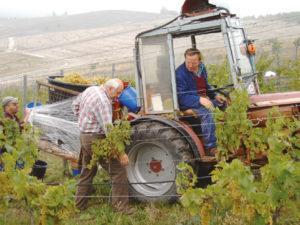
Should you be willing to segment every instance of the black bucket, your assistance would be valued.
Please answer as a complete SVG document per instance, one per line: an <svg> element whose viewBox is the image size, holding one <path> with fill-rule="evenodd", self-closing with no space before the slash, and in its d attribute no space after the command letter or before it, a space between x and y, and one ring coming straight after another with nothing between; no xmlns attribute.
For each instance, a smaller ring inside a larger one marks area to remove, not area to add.
<svg viewBox="0 0 300 225"><path fill-rule="evenodd" d="M40 160L36 160L32 168L32 170L30 174L32 176L38 177L36 178L38 179L43 179L45 175L47 167L47 162Z"/></svg>
<svg viewBox="0 0 300 225"><path fill-rule="evenodd" d="M87 88L91 86L92 85L85 85L68 83L61 81L55 78L63 78L63 76L49 76L48 78L48 82L49 84L64 88L70 90L76 91L78 92L82 92ZM73 95L62 90L52 89L50 88L48 92L49 98L48 103L52 103L64 100L74 96L75 95Z"/></svg>
<svg viewBox="0 0 300 225"><path fill-rule="evenodd" d="M89 87L93 85L78 84L68 83L61 81L55 78L63 78L63 76L49 76L48 79L49 84L50 84L61 87L67 89L79 92L82 92Z"/></svg>

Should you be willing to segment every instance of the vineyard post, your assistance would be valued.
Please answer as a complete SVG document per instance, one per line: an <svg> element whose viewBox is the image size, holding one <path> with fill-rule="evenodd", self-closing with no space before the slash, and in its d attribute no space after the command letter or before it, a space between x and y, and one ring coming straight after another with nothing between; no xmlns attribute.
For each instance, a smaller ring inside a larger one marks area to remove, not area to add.
<svg viewBox="0 0 300 225"><path fill-rule="evenodd" d="M294 40L294 43L293 41L295 48L295 60L299 59L298 58L298 49L300 45L300 38L296 38L298 39Z"/></svg>
<svg viewBox="0 0 300 225"><path fill-rule="evenodd" d="M38 83L35 82L33 85L32 89L33 95L34 108L36 106L38 95L39 87Z"/></svg>
<svg viewBox="0 0 300 225"><path fill-rule="evenodd" d="M112 78L116 77L115 76L115 64L113 62L112 67Z"/></svg>
<svg viewBox="0 0 300 225"><path fill-rule="evenodd" d="M23 94L22 96L23 100L22 98L23 102L23 108L27 107L26 106L27 98L27 75L24 75L23 78Z"/></svg>
<svg viewBox="0 0 300 225"><path fill-rule="evenodd" d="M28 210L30 211L30 217L31 225L35 225L34 214L32 209Z"/></svg>
<svg viewBox="0 0 300 225"><path fill-rule="evenodd" d="M70 176L71 175L69 171L68 162L68 161L69 160L63 159L63 163L64 173L63 171L64 176Z"/></svg>

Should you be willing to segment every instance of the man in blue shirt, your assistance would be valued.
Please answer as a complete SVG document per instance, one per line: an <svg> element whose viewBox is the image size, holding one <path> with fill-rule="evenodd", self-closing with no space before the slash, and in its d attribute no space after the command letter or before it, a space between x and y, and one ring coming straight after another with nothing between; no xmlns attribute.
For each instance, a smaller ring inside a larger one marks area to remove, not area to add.
<svg viewBox="0 0 300 225"><path fill-rule="evenodd" d="M177 92L180 110L184 111L188 109L192 109L198 116L205 148L207 155L212 156L216 155L217 148L215 132L215 125L213 117L211 110L215 107L220 107L224 105L227 99L221 95L215 93L209 90L212 89L207 80L207 73L206 69L204 65L201 61L201 54L199 50L195 48L191 48L186 50L184 55L185 57L185 62L179 66L176 70L176 74Z"/></svg>

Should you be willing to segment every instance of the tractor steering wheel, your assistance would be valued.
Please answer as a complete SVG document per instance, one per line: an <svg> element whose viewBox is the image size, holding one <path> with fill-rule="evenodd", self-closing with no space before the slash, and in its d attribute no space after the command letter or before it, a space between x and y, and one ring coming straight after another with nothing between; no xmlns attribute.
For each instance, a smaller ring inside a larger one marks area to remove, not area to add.
<svg viewBox="0 0 300 225"><path fill-rule="evenodd" d="M213 89L208 90L209 92L213 92L222 94L224 96L229 100L230 100L230 95L229 95L232 90L227 90L229 89L233 89L234 85L233 84L230 84L223 86L219 88L218 89L217 85L211 85L215 88Z"/></svg>

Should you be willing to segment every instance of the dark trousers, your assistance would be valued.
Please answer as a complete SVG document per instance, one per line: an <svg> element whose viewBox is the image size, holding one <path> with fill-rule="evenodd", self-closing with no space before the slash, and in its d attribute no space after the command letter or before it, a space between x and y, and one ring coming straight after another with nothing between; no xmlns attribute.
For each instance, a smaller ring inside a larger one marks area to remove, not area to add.
<svg viewBox="0 0 300 225"><path fill-rule="evenodd" d="M201 105L199 108L193 109L197 114L198 118L197 126L199 126L201 130L203 141L204 139L204 146L206 150L212 148L216 147L217 143L217 140L215 134L215 129L216 129L213 116L211 111L203 106Z"/></svg>
<svg viewBox="0 0 300 225"><path fill-rule="evenodd" d="M85 209L89 200L88 196L92 193L92 185L93 179L97 172L97 166L94 166L90 169L86 168L89 164L92 157L92 151L91 147L94 140L105 137L103 135L95 134L87 134L81 133L80 137L81 145L81 159L79 163L82 165L82 171L79 180L76 195L76 207L80 209ZM129 202L128 192L128 188L127 173L125 167L122 166L118 160L113 160L108 163L100 161L100 165L109 172L112 182L112 204L114 208L121 209L127 207Z"/></svg>
<svg viewBox="0 0 300 225"><path fill-rule="evenodd" d="M200 106L199 108L193 109L197 114L199 119L198 124L201 124L199 125L198 125L202 133L202 137L204 141L204 145L205 149L209 149L214 148L217 146L217 141L215 133L216 129L215 122L214 123L213 113L208 109L201 105ZM220 103L216 100L214 99L210 99L215 107L221 108L220 109L225 108L225 103Z"/></svg>

